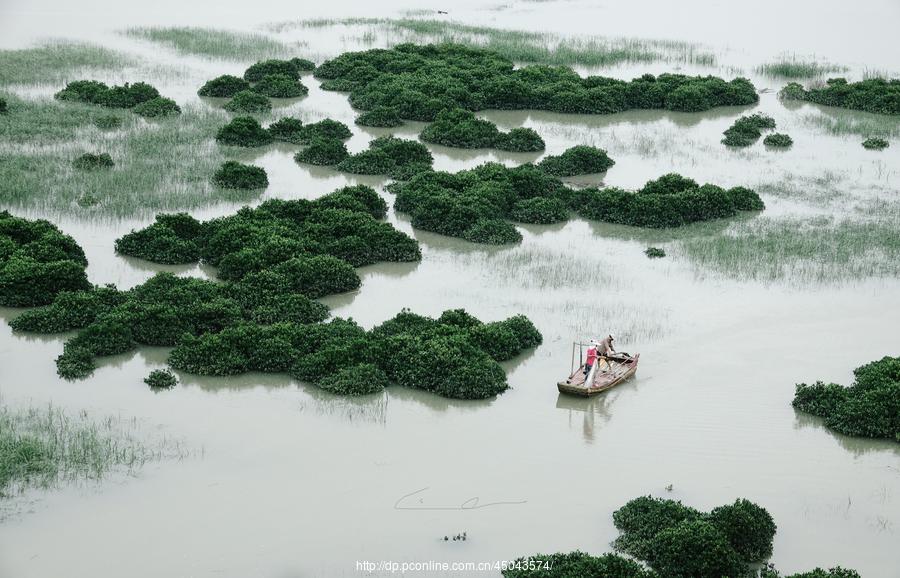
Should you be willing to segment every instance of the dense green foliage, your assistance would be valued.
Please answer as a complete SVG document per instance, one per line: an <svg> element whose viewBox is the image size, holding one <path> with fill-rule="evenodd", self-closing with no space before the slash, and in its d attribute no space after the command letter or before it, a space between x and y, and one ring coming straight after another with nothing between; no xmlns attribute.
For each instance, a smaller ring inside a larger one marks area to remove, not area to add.
<svg viewBox="0 0 900 578"><path fill-rule="evenodd" d="M823 86L806 89L798 83L790 83L778 94L781 98L789 100L803 100L823 105L832 106L883 114L900 114L900 79L894 79L888 80L880 78L867 79L857 82L849 82L844 78L830 78Z"/></svg>
<svg viewBox="0 0 900 578"><path fill-rule="evenodd" d="M288 76L294 79L298 79L300 75L301 67L305 70L308 62L301 59L287 60L270 59L255 63L246 69L243 76L246 81L252 83L260 82L266 77L272 75L279 74Z"/></svg>
<svg viewBox="0 0 900 578"><path fill-rule="evenodd" d="M198 96L211 97L230 98L242 91L251 89L250 83L243 79L232 75L222 75L206 82L198 91Z"/></svg>
<svg viewBox="0 0 900 578"><path fill-rule="evenodd" d="M304 96L308 93L308 88L293 76L280 73L266 76L253 86L252 91L271 98L294 98Z"/></svg>
<svg viewBox="0 0 900 578"><path fill-rule="evenodd" d="M338 369L335 373L322 377L317 384L321 388L342 395L361 395L381 392L389 383L387 375L376 365L369 363L361 363L357 365Z"/></svg>
<svg viewBox="0 0 900 578"><path fill-rule="evenodd" d="M605 172L616 163L607 154L605 150L585 145L578 145L568 149L559 155L551 155L544 158L538 165L541 169L550 174L560 177L566 177Z"/></svg>
<svg viewBox="0 0 900 578"><path fill-rule="evenodd" d="M664 249L656 247L648 247L644 252L647 257L653 259L658 258L662 258L666 256L666 253Z"/></svg>
<svg viewBox="0 0 900 578"><path fill-rule="evenodd" d="M151 100L160 96L158 90L149 84L141 82L110 87L103 83L98 81L81 80L68 83L64 89L55 94L55 99L99 105L115 108L133 108L140 104Z"/></svg>
<svg viewBox="0 0 900 578"><path fill-rule="evenodd" d="M382 136L370 141L369 148L361 152L348 156L337 165L338 170L355 174L382 175L388 175L395 178L405 178L412 173L427 171L431 169L433 158L429 150L423 144L410 140L389 136Z"/></svg>
<svg viewBox="0 0 900 578"><path fill-rule="evenodd" d="M655 574L634 561L614 554L606 554L595 556L579 551L574 551L569 553L538 554L513 560L509 568L502 570L503 578L656 578Z"/></svg>
<svg viewBox="0 0 900 578"><path fill-rule="evenodd" d="M137 105L132 109L137 114L145 118L155 118L171 116L181 113L181 109L174 100L163 97L156 97Z"/></svg>
<svg viewBox="0 0 900 578"><path fill-rule="evenodd" d="M311 72L315 70L316 66L314 62L308 59L296 57L290 59L289 62L294 65L295 70L299 73L306 72Z"/></svg>
<svg viewBox="0 0 900 578"><path fill-rule="evenodd" d="M531 129L523 128L514 129L508 133L501 132L494 123L484 119L479 119L470 111L459 108L444 110L437 114L435 121L428 125L419 135L422 141L458 148L496 148L516 152L528 152L544 150L545 144L537 133Z"/></svg>
<svg viewBox="0 0 900 578"><path fill-rule="evenodd" d="M570 191L557 179L531 165L509 168L496 163L487 163L473 169L452 174L444 172L427 172L413 176L407 183L394 183L388 188L396 194L395 210L410 214L414 227L446 235L460 237L477 242L505 243L518 241L522 236L508 223L503 223L503 219L513 218L513 211L519 202L536 198L540 199L565 201ZM540 203L540 209L531 203L518 206L517 216L522 220L532 217L542 219L557 216L547 211L547 203ZM551 202L549 209L559 206Z"/></svg>
<svg viewBox="0 0 900 578"><path fill-rule="evenodd" d="M49 304L61 292L83 290L90 287L85 272L87 261L83 251L71 237L61 232L56 226L45 220L29 220L13 216L8 211L0 211L0 306L22 307Z"/></svg>
<svg viewBox="0 0 900 578"><path fill-rule="evenodd" d="M294 160L299 163L303 163L315 165L326 166L336 165L349 156L347 149L344 143L339 140L332 138L316 138L306 147L295 154Z"/></svg>
<svg viewBox="0 0 900 578"><path fill-rule="evenodd" d="M371 110L364 112L356 117L355 123L361 126L390 128L403 125L403 121L400 117L396 108L385 106L377 106Z"/></svg>
<svg viewBox="0 0 900 578"><path fill-rule="evenodd" d="M753 113L755 114L740 117L727 129L724 132L725 137L721 142L727 146L740 147L749 146L761 137L761 130L766 129L774 129L776 125L773 118L763 113Z"/></svg>
<svg viewBox="0 0 900 578"><path fill-rule="evenodd" d="M573 205L581 216L590 219L634 226L654 228L670 228L701 221L734 216L740 211L758 211L764 208L763 202L755 192L744 187L735 187L727 189L710 184L700 185L691 179L675 174L670 174L649 182L640 190L631 192L616 188L594 189L584 189L573 193Z"/></svg>
<svg viewBox="0 0 900 578"><path fill-rule="evenodd" d="M763 141L765 145L773 147L790 147L793 143L793 139L789 135L782 133L774 133L767 135Z"/></svg>
<svg viewBox="0 0 900 578"><path fill-rule="evenodd" d="M248 116L238 116L217 131L216 139L220 144L227 145L245 147L252 147L263 146L271 143L273 139L272 135L265 129L260 124L256 119Z"/></svg>
<svg viewBox="0 0 900 578"><path fill-rule="evenodd" d="M315 140L345 140L351 137L352 133L347 125L331 119L326 119L310 124L304 125L300 119L289 117L283 117L269 126L267 130L275 140L297 144L310 144Z"/></svg>
<svg viewBox="0 0 900 578"><path fill-rule="evenodd" d="M252 90L244 90L236 94L225 104L224 108L230 112L243 113L260 113L269 112L272 107L271 103L267 97L257 93Z"/></svg>
<svg viewBox="0 0 900 578"><path fill-rule="evenodd" d="M89 170L104 169L113 167L115 164L111 157L108 153L101 153L97 154L91 153L85 153L74 159L72 163L73 167L80 170Z"/></svg>
<svg viewBox="0 0 900 578"><path fill-rule="evenodd" d="M144 380L147 385L154 389L168 389L177 385L177 378L169 369L161 370L157 369L152 371Z"/></svg>
<svg viewBox="0 0 900 578"><path fill-rule="evenodd" d="M818 567L811 571L797 573L786 576L782 576L775 568L768 568L763 570L760 574L760 578L861 578L859 573L854 570L840 567L834 567L827 570Z"/></svg>
<svg viewBox="0 0 900 578"><path fill-rule="evenodd" d="M812 385L798 384L792 405L799 410L824 418L826 427L847 435L888 439L900 442L900 357L887 357L854 369L855 381L850 387L843 387L837 384L818 382Z"/></svg>
<svg viewBox="0 0 900 578"><path fill-rule="evenodd" d="M0 114L7 114L8 112L8 107L7 102L4 98L0 97Z"/></svg>
<svg viewBox="0 0 900 578"><path fill-rule="evenodd" d="M889 142L885 139L878 137L870 137L862 142L862 146L867 149L874 150L881 150L889 146Z"/></svg>
<svg viewBox="0 0 900 578"><path fill-rule="evenodd" d="M730 505L718 507L706 515L677 501L646 496L634 499L613 513L613 522L622 534L613 542L616 549L644 561L663 577L720 578L724 576L742 576L746 571L747 564L762 561L771 555L776 526L768 512L752 502L741 499Z"/></svg>
<svg viewBox="0 0 900 578"><path fill-rule="evenodd" d="M245 190L266 188L268 184L267 174L263 168L253 165L247 165L234 161L226 161L216 172L211 181L218 187L229 189L238 189Z"/></svg>
<svg viewBox="0 0 900 578"><path fill-rule="evenodd" d="M514 68L512 61L486 49L466 47L458 44L424 45L403 44L390 48L345 53L320 65L315 72L325 89L349 91L351 105L362 110L371 110L378 106L394 107L402 119L432 121L443 109L460 108L472 111L487 109L536 109L567 113L586 113L607 114L632 109L665 109L685 111L703 111L717 106L753 104L759 99L751 82L741 78L728 82L716 77L691 77L677 74L645 75L630 82L598 76L581 77L570 68L539 65Z"/></svg>
<svg viewBox="0 0 900 578"><path fill-rule="evenodd" d="M103 311L123 303L126 297L113 286L105 286L73 291L60 291L49 306L26 311L8 323L14 331L44 333L62 333L85 327Z"/></svg>
<svg viewBox="0 0 900 578"><path fill-rule="evenodd" d="M548 224L566 221L569 216L569 210L565 203L559 198L537 197L522 199L516 202L513 206L510 212L510 218L515 221L537 224Z"/></svg>

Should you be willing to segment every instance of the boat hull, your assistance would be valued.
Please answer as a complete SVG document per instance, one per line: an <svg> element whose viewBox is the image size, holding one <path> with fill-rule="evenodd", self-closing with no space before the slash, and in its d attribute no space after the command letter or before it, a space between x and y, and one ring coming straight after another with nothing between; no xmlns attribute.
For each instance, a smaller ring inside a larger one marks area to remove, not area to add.
<svg viewBox="0 0 900 578"><path fill-rule="evenodd" d="M557 386L560 393L584 397L588 397L602 393L628 380L636 374L640 353L632 357L610 360L609 365L603 370L595 372L592 384L588 385L584 384L585 378L583 371L583 366L579 368L565 380L558 382Z"/></svg>

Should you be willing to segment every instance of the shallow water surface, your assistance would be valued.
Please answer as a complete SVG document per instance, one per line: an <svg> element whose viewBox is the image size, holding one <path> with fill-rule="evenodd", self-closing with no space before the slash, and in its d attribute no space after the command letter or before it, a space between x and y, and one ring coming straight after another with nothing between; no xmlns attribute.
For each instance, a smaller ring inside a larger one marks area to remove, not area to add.
<svg viewBox="0 0 900 578"><path fill-rule="evenodd" d="M106 359L91 379L68 384L54 374L65 336L16 336L0 322L0 395L8 405L45 404L137 417L142 426L180 439L198 455L150 465L134 476L17 498L22 507L0 522L0 577L359 576L355 561L496 561L534 553L575 550L604 553L617 534L610 513L633 497L648 494L671 497L705 510L743 496L768 508L778 525L773 561L784 574L837 565L855 568L866 578L900 576L900 447L895 443L838 436L791 407L795 383L820 379L848 384L856 366L900 351L900 269L889 250L898 246L900 145L875 154L860 147L860 135L826 130L827 119L846 115L858 122L882 122L878 117L811 106L785 106L773 94L784 82L757 76L751 69L783 51L817 55L850 66L855 79L867 68L898 69L897 5L875 0L854 4L762 3L737 23L731 6L708 6L702 11L666 3L516 2L500 8L468 1L451 16L473 23L570 33L676 38L701 42L717 54L720 68L685 71L733 76L727 66L745 71L764 92L758 106L693 114L643 110L608 116L563 115L536 111L484 111L501 129L528 126L542 134L551 155L579 142L606 148L617 163L608 173L573 179L575 185L603 184L634 189L666 172L678 171L703 182L757 187L767 205L765 213L673 231L644 231L575 219L553 226L519 226L525 240L515 247L486 247L413 229L406 216L390 212L388 220L421 241L423 261L362 267L360 291L324 298L335 314L372 327L407 307L425 315L460 307L487 321L525 313L544 334L544 345L505 364L512 389L492 401L462 402L401 388L355 399L334 396L283 376L253 374L225 379L180 375L180 386L154 394L141 381L150 370L164 366L168 350L156 347ZM2 44L17 47L47 35L92 38L181 72L148 79L179 101L207 106L194 93L205 78L241 71L248 63L187 57L115 34L129 25L205 25L250 30L265 22L320 16L396 15L414 6L395 1L388 7L340 2L312 7L265 1L250 15L246 6L227 2L210 9L162 1L149 11L98 0L73 4L9 1L0 8ZM745 239L744 224L833 217L825 237L845 220L879 224L882 236L858 238L852 275L830 248L811 255L790 255L784 233L772 238L770 258L749 268L726 258L704 259L696 239ZM48 217L85 247L91 282L133 287L161 270L214 278L215 271L202 265L166 267L114 254L114 239L153 220L150 212L117 219L93 210L4 207L29 217ZM642 354L636 379L590 401L560 396L553 385L570 371L571 342L612 331L621 349ZM265 167L271 184L259 198L315 198L347 183L386 184L386 180L294 164L295 146L281 145L238 153L238 159ZM308 97L282 103L279 111L309 120L331 117L353 127L349 150L362 150L371 138L390 133L415 139L421 122L390 131L357 127L345 94L325 92L307 75ZM770 113L796 143L789 151L768 151L761 142L737 152L720 145L721 134L741 113ZM541 155L434 147L435 167L456 172L492 159L510 165L537 160ZM310 54L335 53L360 42L328 27L283 32L285 39L306 35ZM599 71L623 78L673 69L670 63L648 63ZM204 219L232 213L241 203L221 202L191 213ZM15 92L39 99L57 87L14 87ZM650 261L642 252L650 245L663 246L670 256ZM442 540L465 531L466 542ZM19 312L0 308L0 320Z"/></svg>

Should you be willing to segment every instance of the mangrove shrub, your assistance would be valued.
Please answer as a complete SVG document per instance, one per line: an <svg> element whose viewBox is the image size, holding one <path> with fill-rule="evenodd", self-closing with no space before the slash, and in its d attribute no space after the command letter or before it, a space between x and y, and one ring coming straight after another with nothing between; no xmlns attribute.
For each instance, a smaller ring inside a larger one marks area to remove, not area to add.
<svg viewBox="0 0 900 578"><path fill-rule="evenodd" d="M871 78L856 82L849 82L844 78L830 78L823 86L806 89L798 83L790 83L778 94L782 99L791 100L803 100L818 104L891 115L900 114L900 79Z"/></svg>
<svg viewBox="0 0 900 578"><path fill-rule="evenodd" d="M234 161L226 161L216 172L211 181L217 186L228 189L240 189L245 190L266 188L268 184L267 174L263 168L253 165L247 165Z"/></svg>
<svg viewBox="0 0 900 578"><path fill-rule="evenodd" d="M371 363L361 363L354 366L342 368L335 373L322 377L316 385L325 390L342 395L361 395L381 392L388 384L388 379L383 370Z"/></svg>
<svg viewBox="0 0 900 578"><path fill-rule="evenodd" d="M137 114L145 118L155 118L176 115L181 113L181 109L174 100L163 97L156 97L136 105L132 110Z"/></svg>
<svg viewBox="0 0 900 578"><path fill-rule="evenodd" d="M607 155L605 150L585 145L578 145L568 149L559 155L551 155L544 158L538 165L543 170L555 176L566 177L605 172L616 163Z"/></svg>
<svg viewBox="0 0 900 578"><path fill-rule="evenodd" d="M254 83L262 81L266 77L272 75L279 74L288 76L294 79L298 79L300 71L297 64L305 64L300 58L295 61L274 59L268 59L270 60L260 61L250 66L244 73L243 77L247 82Z"/></svg>
<svg viewBox="0 0 900 578"><path fill-rule="evenodd" d="M250 90L246 90L236 93L229 102L225 104L224 108L230 112L253 113L260 113L269 112L272 107L271 103L267 97Z"/></svg>
<svg viewBox="0 0 900 578"><path fill-rule="evenodd" d="M243 79L232 75L222 75L214 79L207 81L198 91L199 96L209 97L230 98L242 91L249 90L251 87L250 83Z"/></svg>
<svg viewBox="0 0 900 578"><path fill-rule="evenodd" d="M390 136L383 136L370 141L369 148L361 152L348 156L337 165L337 170L356 174L387 175L397 178L402 178L408 176L404 171L420 172L430 170L433 162L433 158L429 150L423 144L413 141Z"/></svg>
<svg viewBox="0 0 900 578"><path fill-rule="evenodd" d="M336 165L348 157L349 154L344 143L339 140L332 138L316 138L305 148L295 154L294 160L299 163L303 163L315 165L326 166Z"/></svg>
<svg viewBox="0 0 900 578"><path fill-rule="evenodd" d="M294 98L304 96L308 93L308 88L293 76L278 73L266 76L253 86L252 91L271 98Z"/></svg>
<svg viewBox="0 0 900 578"><path fill-rule="evenodd" d="M789 135L782 133L773 133L766 136L763 142L765 145L773 147L788 147L793 144L793 140Z"/></svg>
<svg viewBox="0 0 900 578"><path fill-rule="evenodd" d="M615 554L605 554L597 556L579 551L574 551L569 553L537 554L513 560L501 573L504 578L585 578L589 577L604 578L658 578L655 574L634 561Z"/></svg>
<svg viewBox="0 0 900 578"><path fill-rule="evenodd" d="M874 438L884 438L900 442L900 357L886 357L854 369L855 381L850 387L843 387L837 384L818 382L812 385L798 384L792 405L799 410L824 418L826 427L847 435Z"/></svg>
<svg viewBox="0 0 900 578"><path fill-rule="evenodd" d="M55 99L99 105L115 108L133 108L140 104L161 96L155 87L143 82L110 87L101 82L82 80L68 83L66 87L55 94Z"/></svg>
<svg viewBox="0 0 900 578"><path fill-rule="evenodd" d="M108 153L101 153L97 154L91 153L85 153L74 159L72 163L73 167L80 170L89 170L104 169L113 167L115 164L111 157Z"/></svg>
<svg viewBox="0 0 900 578"><path fill-rule="evenodd" d="M548 224L566 221L569 215L568 207L562 200L555 198L534 197L517 201L513 206L510 213L510 218L516 221L527 223L540 224Z"/></svg>
<svg viewBox="0 0 900 578"><path fill-rule="evenodd" d="M80 291L90 287L85 272L87 261L81 247L69 236L61 232L56 226L45 220L29 220L13 216L8 211L0 211L0 306L15 307L43 305L51 303L58 294L69 291Z"/></svg>
<svg viewBox="0 0 900 578"><path fill-rule="evenodd" d="M885 139L878 137L870 137L862 142L862 146L867 149L874 150L881 150L889 146L889 142Z"/></svg>
<svg viewBox="0 0 900 578"><path fill-rule="evenodd" d="M248 147L252 147L263 146L271 143L273 139L272 135L260 125L258 121L252 117L248 116L237 116L233 120L219 129L216 135L216 139L220 144L233 146Z"/></svg>
<svg viewBox="0 0 900 578"><path fill-rule="evenodd" d="M177 385L177 378L169 369L161 370L157 369L152 371L143 381L150 387L154 389L168 389Z"/></svg>
<svg viewBox="0 0 900 578"><path fill-rule="evenodd" d="M396 108L387 106L377 106L371 110L364 112L356 117L355 123L361 126L390 128L403 125L403 121L400 117Z"/></svg>
<svg viewBox="0 0 900 578"><path fill-rule="evenodd" d="M727 129L724 132L725 137L721 142L727 146L740 147L748 146L754 143L761 135L761 130L766 129L774 129L776 125L773 118L763 113L753 113L755 114L740 117Z"/></svg>
<svg viewBox="0 0 900 578"><path fill-rule="evenodd" d="M645 75L630 81L598 76L582 77L570 68L561 66L532 65L516 68L512 61L490 50L446 43L438 45L401 44L391 48L346 53L320 64L314 75L323 80L322 89L348 91L351 105L366 112L380 106L394 107L403 120L433 121L443 110L457 108L473 111L489 109L533 109L567 113L608 114L634 109L665 109L685 111L702 111L718 106L745 105L759 102L755 88L747 79L739 78L729 81L713 76L689 76L678 74Z"/></svg>
<svg viewBox="0 0 900 578"><path fill-rule="evenodd" d="M536 132L531 129L523 128L514 129L508 133L501 132L495 124L487 120L478 118L470 111L458 108L439 111L434 121L420 133L420 139L426 142L460 148L494 148L517 152L539 151L544 149L544 142Z"/></svg>

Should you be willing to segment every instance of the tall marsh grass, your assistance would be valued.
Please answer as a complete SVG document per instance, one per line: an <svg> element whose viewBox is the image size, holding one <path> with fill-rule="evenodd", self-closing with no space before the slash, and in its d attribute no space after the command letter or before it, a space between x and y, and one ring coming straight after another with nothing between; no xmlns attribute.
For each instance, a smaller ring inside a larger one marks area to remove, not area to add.
<svg viewBox="0 0 900 578"><path fill-rule="evenodd" d="M782 55L776 60L756 67L756 72L764 75L791 79L810 78L820 77L829 74L844 72L849 69L845 66L809 59L800 58L796 55Z"/></svg>
<svg viewBox="0 0 900 578"><path fill-rule="evenodd" d="M209 28L187 27L134 27L123 31L128 36L146 40L160 44L184 54L223 59L246 60L289 55L293 55L299 45L289 45L261 33L252 33Z"/></svg>
<svg viewBox="0 0 900 578"><path fill-rule="evenodd" d="M675 40L588 36L570 37L548 32L537 32L471 25L451 21L411 18L396 19L350 18L346 19L316 19L270 24L267 29L279 32L295 29L337 26L367 26L376 28L386 34L392 33L400 36L387 43L394 44L405 42L431 43L452 42L491 49L516 62L580 66L609 66L625 63L665 61L707 66L715 66L716 56L704 50L696 43Z"/></svg>
<svg viewBox="0 0 900 578"><path fill-rule="evenodd" d="M84 412L69 414L53 405L15 410L0 405L0 496L10 496L29 488L51 488L61 483L100 479L113 470L120 470L132 475L146 463L163 459L184 457L184 453L178 443L166 439L151 443L138 438L139 430L137 421L117 417L93 418Z"/></svg>
<svg viewBox="0 0 900 578"><path fill-rule="evenodd" d="M19 84L26 85L58 83L79 78L82 72L88 70L114 70L133 64L132 59L121 53L95 45L83 43L60 41L53 41L36 47L14 50L0 50L0 85L8 85Z"/></svg>

